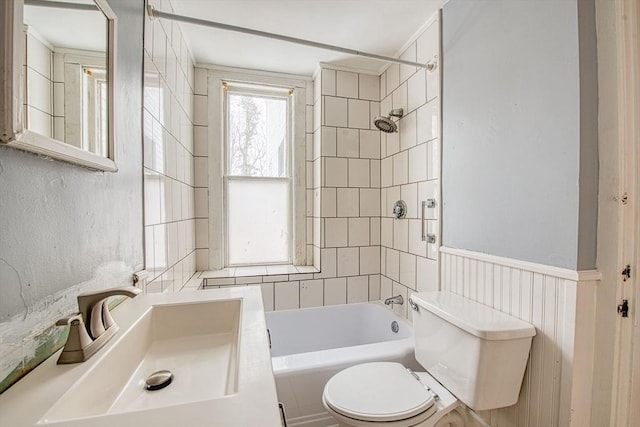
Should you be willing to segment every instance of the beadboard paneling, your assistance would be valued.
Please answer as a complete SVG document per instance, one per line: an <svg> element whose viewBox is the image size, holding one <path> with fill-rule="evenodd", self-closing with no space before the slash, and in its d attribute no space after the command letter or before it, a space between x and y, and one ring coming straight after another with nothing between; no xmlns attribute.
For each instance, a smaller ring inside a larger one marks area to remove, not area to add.
<svg viewBox="0 0 640 427"><path fill-rule="evenodd" d="M580 410L590 406L590 393L583 390L590 390L593 349L592 341L593 317L589 315L594 309L593 293L598 275L592 272L582 273L527 263L448 248L441 248L441 289L456 293L495 308L531 323L536 327L537 334L534 338L519 400L515 406L481 413L482 417L493 426L542 427L588 425L588 411ZM579 321L580 331L576 330ZM574 276L577 280L567 279Z"/></svg>

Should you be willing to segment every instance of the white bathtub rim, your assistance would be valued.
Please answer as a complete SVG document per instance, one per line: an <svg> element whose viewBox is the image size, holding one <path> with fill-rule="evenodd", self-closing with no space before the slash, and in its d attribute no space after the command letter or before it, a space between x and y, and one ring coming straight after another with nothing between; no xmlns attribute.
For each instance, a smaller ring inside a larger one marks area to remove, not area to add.
<svg viewBox="0 0 640 427"><path fill-rule="evenodd" d="M332 367L385 359L400 359L414 355L414 339L413 335L403 339L346 347L303 353L287 355L272 358L272 365L274 374L282 377L326 369Z"/></svg>

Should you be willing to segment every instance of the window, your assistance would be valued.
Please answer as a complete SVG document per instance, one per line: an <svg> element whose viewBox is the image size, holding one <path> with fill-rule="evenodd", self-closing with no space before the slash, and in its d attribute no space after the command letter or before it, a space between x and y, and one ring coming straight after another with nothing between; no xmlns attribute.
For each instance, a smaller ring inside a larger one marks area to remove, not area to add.
<svg viewBox="0 0 640 427"><path fill-rule="evenodd" d="M224 115L225 119L223 195L225 202L226 255L225 266L277 264L292 264L292 177L291 156L292 152L291 135L291 90L287 88L275 88L244 84L233 84L227 82L224 86Z"/></svg>

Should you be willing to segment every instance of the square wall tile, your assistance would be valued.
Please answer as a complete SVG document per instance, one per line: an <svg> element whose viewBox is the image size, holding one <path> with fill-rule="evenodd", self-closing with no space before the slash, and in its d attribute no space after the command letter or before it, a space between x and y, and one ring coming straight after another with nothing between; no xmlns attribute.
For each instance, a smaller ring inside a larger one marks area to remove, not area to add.
<svg viewBox="0 0 640 427"><path fill-rule="evenodd" d="M394 223L395 219L389 218L381 218L381 242L382 246L389 247L393 247L393 241Z"/></svg>
<svg viewBox="0 0 640 427"><path fill-rule="evenodd" d="M347 278L347 303L354 303L365 302L369 301L369 289L368 276L357 276Z"/></svg>
<svg viewBox="0 0 640 427"><path fill-rule="evenodd" d="M399 279L399 271L400 267L399 262L399 252L395 250L391 249L386 249L386 275L393 280L398 281Z"/></svg>
<svg viewBox="0 0 640 427"><path fill-rule="evenodd" d="M420 292L441 290L438 281L438 262L427 258L417 257L417 291Z"/></svg>
<svg viewBox="0 0 640 427"><path fill-rule="evenodd" d="M408 151L401 151L393 156L393 185L400 185L408 183Z"/></svg>
<svg viewBox="0 0 640 427"><path fill-rule="evenodd" d="M360 141L359 132L357 129L341 128L337 130L337 155L341 157L359 157L359 149Z"/></svg>
<svg viewBox="0 0 640 427"><path fill-rule="evenodd" d="M267 312L274 310L274 299L275 301L274 292L274 283L264 283L260 285L261 290L264 309Z"/></svg>
<svg viewBox="0 0 640 427"><path fill-rule="evenodd" d="M439 136L440 123L439 116L439 105L436 99L420 107L417 111L417 142L420 143L432 140Z"/></svg>
<svg viewBox="0 0 640 427"><path fill-rule="evenodd" d="M386 71L386 93L387 95L391 93L399 86L400 82L400 69L399 64L391 64Z"/></svg>
<svg viewBox="0 0 640 427"><path fill-rule="evenodd" d="M337 248L337 276L343 277L344 276L351 276L359 274L359 248L355 247L356 248Z"/></svg>
<svg viewBox="0 0 640 427"><path fill-rule="evenodd" d="M393 185L393 156L382 159L381 164L381 187L386 188L384 187L389 187Z"/></svg>
<svg viewBox="0 0 640 427"><path fill-rule="evenodd" d="M404 60L416 62L416 42L413 42L399 57ZM400 81L403 82L416 72L416 67L402 64L400 66Z"/></svg>
<svg viewBox="0 0 640 427"><path fill-rule="evenodd" d="M299 281L294 281L292 282L276 282L275 285L275 305L274 303L275 310L282 310L299 308L300 299L299 298Z"/></svg>
<svg viewBox="0 0 640 427"><path fill-rule="evenodd" d="M412 289L416 290L416 256L402 252L400 254L400 283Z"/></svg>
<svg viewBox="0 0 640 427"><path fill-rule="evenodd" d="M398 132L386 134L386 156L390 156L400 151L400 135Z"/></svg>
<svg viewBox="0 0 640 427"><path fill-rule="evenodd" d="M336 128L323 126L321 129L321 145L320 152L322 156L336 156L336 143L337 139L336 132Z"/></svg>
<svg viewBox="0 0 640 427"><path fill-rule="evenodd" d="M380 174L381 172L381 161L372 159L370 162L370 172L371 176L370 181L370 188L380 188L381 178Z"/></svg>
<svg viewBox="0 0 640 427"><path fill-rule="evenodd" d="M324 305L326 306L342 304L346 304L346 295L347 291L346 286L346 278L333 278L331 279L325 279L324 288Z"/></svg>
<svg viewBox="0 0 640 427"><path fill-rule="evenodd" d="M407 208L406 218L418 218L420 213L417 198L417 183L413 183L401 186L401 194L400 198L406 202Z"/></svg>
<svg viewBox="0 0 640 427"><path fill-rule="evenodd" d="M380 146L380 131L376 130L360 130L360 145L360 158L381 159Z"/></svg>
<svg viewBox="0 0 640 427"><path fill-rule="evenodd" d="M324 281L321 279L317 279L315 280L308 280L300 282L300 308L304 308L315 307L324 305Z"/></svg>
<svg viewBox="0 0 640 427"><path fill-rule="evenodd" d="M323 217L335 217L337 212L336 189L334 188L322 188L321 191L321 203L320 201L321 215Z"/></svg>
<svg viewBox="0 0 640 427"><path fill-rule="evenodd" d="M440 178L440 143L439 138L428 142L427 151L427 179L431 180Z"/></svg>
<svg viewBox="0 0 640 427"><path fill-rule="evenodd" d="M381 222L381 217L374 217L370 219L370 245L380 245Z"/></svg>
<svg viewBox="0 0 640 427"><path fill-rule="evenodd" d="M390 297L392 296L393 288L393 284L392 280L387 277L381 275L380 280L380 300L384 301L385 299Z"/></svg>
<svg viewBox="0 0 640 427"><path fill-rule="evenodd" d="M348 218L325 218L325 226L324 228L325 234L324 247L346 247L348 244Z"/></svg>
<svg viewBox="0 0 640 427"><path fill-rule="evenodd" d="M374 101L379 101L380 97L380 78L377 76L363 74L359 74L359 98L362 99Z"/></svg>
<svg viewBox="0 0 640 427"><path fill-rule="evenodd" d="M379 77L379 99L380 99L384 98L387 94L386 83L387 75L385 70Z"/></svg>
<svg viewBox="0 0 640 427"><path fill-rule="evenodd" d="M409 222L409 251L410 253L424 257L426 257L426 250L427 242L422 240L422 220L416 219L410 219ZM427 229L427 225L425 220L424 226L426 234Z"/></svg>
<svg viewBox="0 0 640 427"><path fill-rule="evenodd" d="M380 189L368 189L364 188L360 190L360 217L376 217L380 215Z"/></svg>
<svg viewBox="0 0 640 427"><path fill-rule="evenodd" d="M337 217L359 217L359 190L356 188L337 188Z"/></svg>
<svg viewBox="0 0 640 427"><path fill-rule="evenodd" d="M328 187L345 187L348 185L347 172L347 159L343 158L333 158L329 157L325 159L325 185Z"/></svg>
<svg viewBox="0 0 640 427"><path fill-rule="evenodd" d="M336 71L329 69L321 69L321 94L325 95L336 96Z"/></svg>
<svg viewBox="0 0 640 427"><path fill-rule="evenodd" d="M370 117L369 108L369 101L352 99L348 99L348 127L350 128L369 129L370 127L369 121Z"/></svg>
<svg viewBox="0 0 640 427"><path fill-rule="evenodd" d="M380 246L370 246L366 247L360 247L360 274L376 274L380 272L380 252L381 250Z"/></svg>
<svg viewBox="0 0 640 427"><path fill-rule="evenodd" d="M313 278L318 278L335 277L336 275L337 249L333 248L324 248L320 250L320 273L315 274ZM315 256L314 259L315 262Z"/></svg>
<svg viewBox="0 0 640 427"><path fill-rule="evenodd" d="M399 124L400 140L400 149L405 150L416 145L416 114L417 113L413 112L406 115L401 119Z"/></svg>
<svg viewBox="0 0 640 427"><path fill-rule="evenodd" d="M348 218L348 246L368 246L370 239L369 233L370 229L369 218ZM325 220L329 222L329 219Z"/></svg>
<svg viewBox="0 0 640 427"><path fill-rule="evenodd" d="M358 75L357 73L342 71L336 71L336 96L342 97L353 98L358 98Z"/></svg>
<svg viewBox="0 0 640 427"><path fill-rule="evenodd" d="M348 187L370 187L370 161L367 159L349 159L348 164Z"/></svg>
<svg viewBox="0 0 640 427"><path fill-rule="evenodd" d="M407 83L405 82L400 85L393 93L392 98L393 109L397 109L401 108L404 110L404 114L407 114L408 110L407 105Z"/></svg>
<svg viewBox="0 0 640 427"><path fill-rule="evenodd" d="M348 122L347 117L347 99L328 96L324 96L324 125L328 126L347 127Z"/></svg>
<svg viewBox="0 0 640 427"><path fill-rule="evenodd" d="M410 149L408 155L409 169L408 178L409 182L425 181L427 178L427 143L423 143Z"/></svg>
<svg viewBox="0 0 640 427"><path fill-rule="evenodd" d="M408 111L413 111L426 103L426 70L423 68L409 78L408 82L407 105Z"/></svg>
<svg viewBox="0 0 640 427"><path fill-rule="evenodd" d="M369 278L369 301L378 301L380 298L380 276L381 275L378 274L374 275L370 275Z"/></svg>
<svg viewBox="0 0 640 427"><path fill-rule="evenodd" d="M408 251L408 220L406 219L393 220L394 228L394 243L393 247L398 250L406 252Z"/></svg>
<svg viewBox="0 0 640 427"><path fill-rule="evenodd" d="M417 62L426 63L438 55L439 34L438 27L438 22L436 21L429 26L417 39Z"/></svg>

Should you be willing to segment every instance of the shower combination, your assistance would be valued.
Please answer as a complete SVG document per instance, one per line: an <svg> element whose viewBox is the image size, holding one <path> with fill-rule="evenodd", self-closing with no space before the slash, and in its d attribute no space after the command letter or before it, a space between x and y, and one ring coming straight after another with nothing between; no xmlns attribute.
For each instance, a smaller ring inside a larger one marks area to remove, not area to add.
<svg viewBox="0 0 640 427"><path fill-rule="evenodd" d="M388 116L380 116L376 117L374 121L374 125L380 130L386 133L392 133L397 132L397 125L395 121L391 117L401 118L404 112L402 108L397 109L392 109L388 114Z"/></svg>

